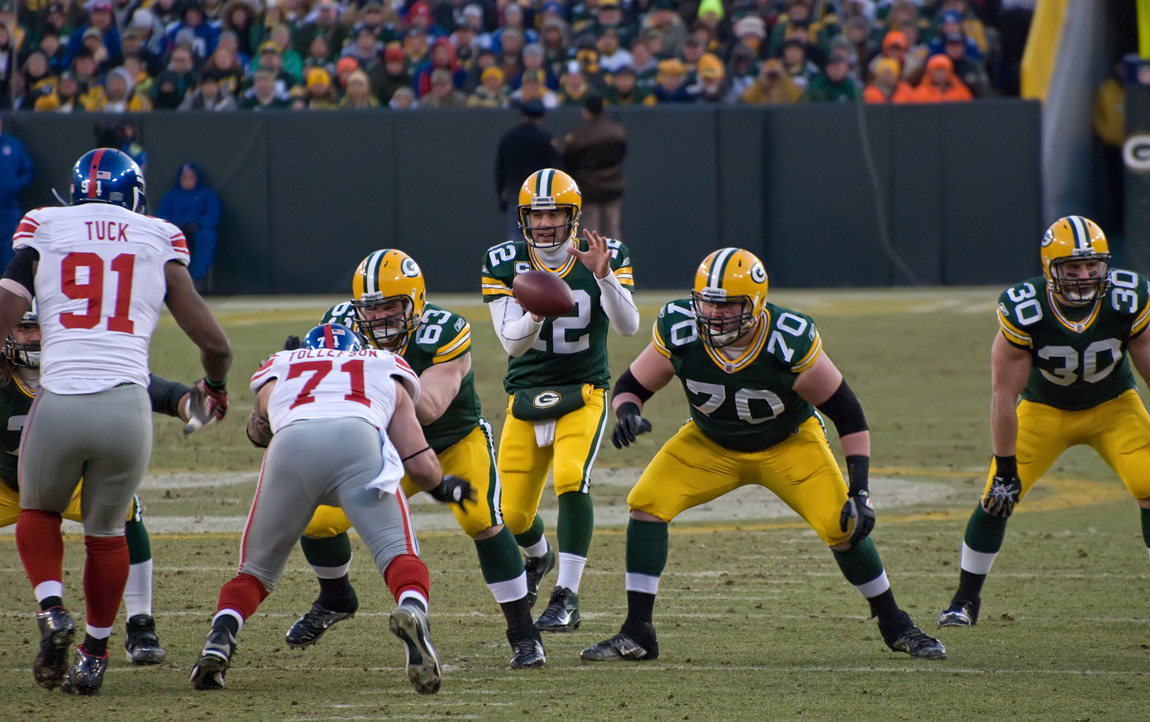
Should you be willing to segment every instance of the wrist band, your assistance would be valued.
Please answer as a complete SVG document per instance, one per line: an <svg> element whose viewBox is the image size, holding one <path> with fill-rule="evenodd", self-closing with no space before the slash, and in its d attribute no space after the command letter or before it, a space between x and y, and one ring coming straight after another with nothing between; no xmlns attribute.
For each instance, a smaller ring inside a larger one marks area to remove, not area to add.
<svg viewBox="0 0 1150 722"><path fill-rule="evenodd" d="M205 385L209 388L216 391L226 389L227 380L226 377L218 382L211 379L206 376L204 378Z"/></svg>
<svg viewBox="0 0 1150 722"><path fill-rule="evenodd" d="M406 461L414 457L431 450L430 444L424 448L408 456L401 459L401 463Z"/></svg>

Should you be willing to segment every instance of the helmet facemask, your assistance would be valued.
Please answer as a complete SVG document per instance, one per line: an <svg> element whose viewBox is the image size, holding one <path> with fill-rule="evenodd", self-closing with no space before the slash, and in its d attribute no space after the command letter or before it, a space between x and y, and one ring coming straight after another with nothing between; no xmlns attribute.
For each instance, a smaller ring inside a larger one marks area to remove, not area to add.
<svg viewBox="0 0 1150 722"><path fill-rule="evenodd" d="M408 295L389 296L385 297L380 293L371 293L362 295L360 300L352 301L358 330L378 348L395 352L401 351L405 345L410 334L417 329L422 319L415 313L415 301ZM369 319L367 312L396 303L400 304L398 312Z"/></svg>
<svg viewBox="0 0 1150 722"><path fill-rule="evenodd" d="M18 343L15 335L17 330L27 331L33 329L40 329L37 322L26 322L22 321L7 338L4 351L6 357L16 366L20 368L35 369L40 368L41 344L39 340L32 343Z"/></svg>
<svg viewBox="0 0 1150 722"><path fill-rule="evenodd" d="M555 204L548 198L536 198L530 206L524 205L519 206L519 224L523 235L529 245L538 250L543 251L553 250L567 244L575 237L580 213L576 206L565 204ZM533 227L530 222L531 210L550 210L553 209L565 210L567 214L567 221L559 225ZM556 230L554 242L545 244L537 241L534 236L534 232L542 230Z"/></svg>
<svg viewBox="0 0 1150 722"><path fill-rule="evenodd" d="M703 292L692 291L692 308L699 331L706 343L714 348L718 348L730 345L735 342L755 325L754 304L752 299L746 296L738 296L728 297L722 289L704 289ZM738 315L707 316L702 307L702 303L726 306L740 305L742 312Z"/></svg>
<svg viewBox="0 0 1150 722"><path fill-rule="evenodd" d="M1092 252L1081 255L1072 255L1054 259L1049 263L1049 279L1052 292L1058 295L1067 303L1073 305L1085 305L1093 302L1105 293L1109 285L1110 257L1108 253L1097 253ZM1099 273L1095 276L1085 276L1080 274L1076 277L1070 277L1064 266L1076 263L1097 263Z"/></svg>

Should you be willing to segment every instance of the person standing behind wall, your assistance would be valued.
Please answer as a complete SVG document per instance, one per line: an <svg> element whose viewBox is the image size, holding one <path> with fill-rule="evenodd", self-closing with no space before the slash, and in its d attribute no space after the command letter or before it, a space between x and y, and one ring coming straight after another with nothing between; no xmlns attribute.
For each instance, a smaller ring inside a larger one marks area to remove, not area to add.
<svg viewBox="0 0 1150 722"><path fill-rule="evenodd" d="M13 136L3 132L2 120L0 120L0 235L0 266L6 267L13 256L12 237L23 214L19 199L19 193L31 183L33 172L32 162L21 142Z"/></svg>
<svg viewBox="0 0 1150 722"><path fill-rule="evenodd" d="M575 180L583 194L582 224L608 238L619 239L621 232L621 200L625 184L622 167L627 148L627 135L624 126L603 115L603 99L596 95L589 95L583 100L582 111L583 121L566 135L562 157L563 163Z"/></svg>
<svg viewBox="0 0 1150 722"><path fill-rule="evenodd" d="M545 112L542 102L530 99L521 106L521 123L505 133L498 146L496 160L496 189L499 196L500 210L506 214L506 232L508 241L523 237L519 225L518 200L519 188L525 178L540 168L555 167L560 165L559 153L552 135L541 125Z"/></svg>
<svg viewBox="0 0 1150 722"><path fill-rule="evenodd" d="M188 242L191 258L188 271L199 290L208 284L204 279L212 263L218 238L217 229L221 212L221 205L218 195L202 182L200 170L194 163L188 162L180 166L175 187L162 197L156 215L180 228Z"/></svg>

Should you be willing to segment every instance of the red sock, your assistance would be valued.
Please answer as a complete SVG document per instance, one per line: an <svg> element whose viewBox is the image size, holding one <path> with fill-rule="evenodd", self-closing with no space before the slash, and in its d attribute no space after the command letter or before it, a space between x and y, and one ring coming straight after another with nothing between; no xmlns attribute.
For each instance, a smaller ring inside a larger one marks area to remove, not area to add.
<svg viewBox="0 0 1150 722"><path fill-rule="evenodd" d="M259 605L268 595L266 588L256 577L245 573L240 573L221 588L218 601L217 612L229 609L236 611L246 620L257 610Z"/></svg>
<svg viewBox="0 0 1150 722"><path fill-rule="evenodd" d="M31 509L21 511L18 518L15 537L19 554L29 580L34 588L45 581L62 581L62 563L64 551L61 529L61 514Z"/></svg>
<svg viewBox="0 0 1150 722"><path fill-rule="evenodd" d="M397 602L402 593L409 590L420 593L424 599L429 599L429 574L426 566L418 556L410 554L405 554L397 557L389 564L384 573L385 581Z"/></svg>
<svg viewBox="0 0 1150 722"><path fill-rule="evenodd" d="M114 626L129 573L129 554L125 535L113 537L99 537L85 536L86 558L83 580L86 599L87 621L88 626L106 628Z"/></svg>

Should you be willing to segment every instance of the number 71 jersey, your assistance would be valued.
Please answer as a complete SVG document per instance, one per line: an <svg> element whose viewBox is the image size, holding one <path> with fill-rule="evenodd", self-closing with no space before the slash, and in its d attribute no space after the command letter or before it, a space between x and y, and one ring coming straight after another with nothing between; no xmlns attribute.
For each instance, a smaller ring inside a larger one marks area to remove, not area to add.
<svg viewBox="0 0 1150 722"><path fill-rule="evenodd" d="M812 320L806 315L767 303L747 349L738 359L729 359L712 350L699 336L689 298L667 303L661 310L653 328L653 343L657 351L670 360L682 383L691 407L691 418L709 439L727 449L744 452L761 451L787 438L807 419L814 414L814 408L792 389L798 374L814 365L822 348L821 339Z"/></svg>
<svg viewBox="0 0 1150 722"><path fill-rule="evenodd" d="M1145 277L1132 271L1114 270L1110 274L1110 288L1091 305L1079 307L1077 315L1068 318L1065 307L1055 301L1043 277L1033 278L1009 288L999 296L997 315L1001 333L1009 343L1031 353L1032 372L1022 394L1023 399L1065 410L1082 410L1097 406L1136 386L1126 352L1129 340L1143 333L1150 322L1150 284Z"/></svg>

